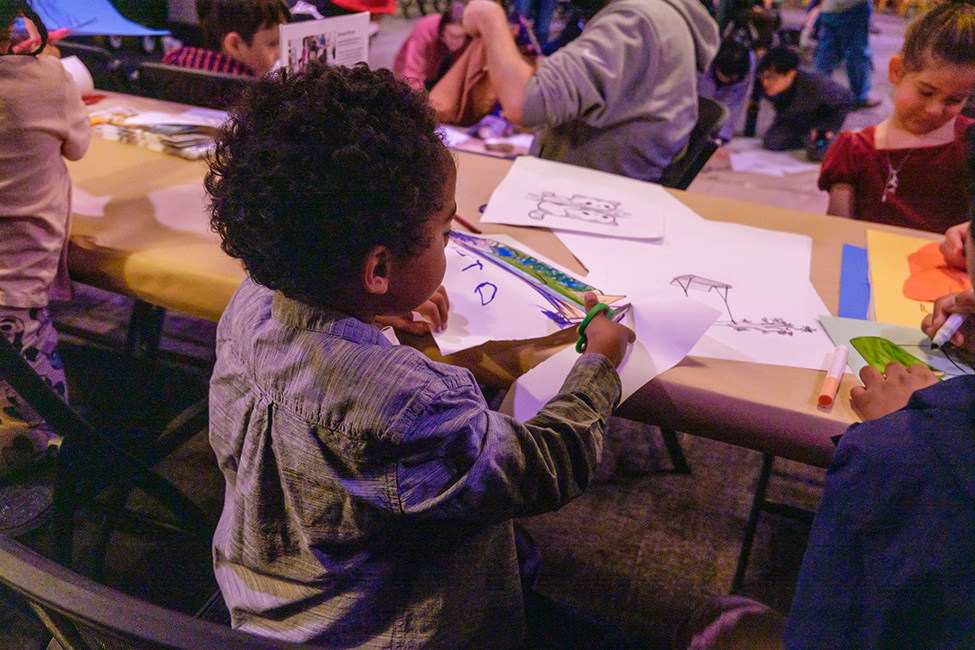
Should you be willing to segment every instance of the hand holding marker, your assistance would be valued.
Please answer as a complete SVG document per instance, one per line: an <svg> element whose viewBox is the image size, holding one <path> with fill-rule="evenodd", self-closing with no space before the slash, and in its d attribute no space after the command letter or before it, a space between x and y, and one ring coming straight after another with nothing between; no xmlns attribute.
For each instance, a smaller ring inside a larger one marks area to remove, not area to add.
<svg viewBox="0 0 975 650"><path fill-rule="evenodd" d="M932 348L938 348L944 346L951 338L960 327L964 321L965 315L957 313L952 313L947 318L943 325L939 328L932 340Z"/></svg>

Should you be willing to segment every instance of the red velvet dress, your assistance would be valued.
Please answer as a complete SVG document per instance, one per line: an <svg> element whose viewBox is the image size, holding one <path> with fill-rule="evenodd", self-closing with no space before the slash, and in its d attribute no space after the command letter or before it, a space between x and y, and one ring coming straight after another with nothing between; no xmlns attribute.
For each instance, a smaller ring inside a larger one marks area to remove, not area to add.
<svg viewBox="0 0 975 650"><path fill-rule="evenodd" d="M959 114L956 120L954 141L943 145L911 149L876 150L875 141L875 126L870 126L859 132L845 132L840 134L830 148L824 160L819 179L819 189L828 191L834 184L847 183L854 187L854 214L857 219L912 228L940 233L969 218L969 196L964 168L965 152L963 132L974 121ZM898 186L886 202L882 201L891 166L898 171Z"/></svg>

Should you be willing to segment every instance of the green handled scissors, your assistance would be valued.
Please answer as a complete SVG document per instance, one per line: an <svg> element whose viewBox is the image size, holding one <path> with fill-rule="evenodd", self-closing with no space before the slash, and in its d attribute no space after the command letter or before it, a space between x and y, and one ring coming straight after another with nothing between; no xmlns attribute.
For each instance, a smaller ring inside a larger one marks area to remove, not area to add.
<svg viewBox="0 0 975 650"><path fill-rule="evenodd" d="M602 311L606 312L605 317L615 322L619 322L632 305L627 304L615 309L604 303L597 303L587 314L578 327L579 338L576 344L576 351L581 354L586 350L588 340L585 331L590 322Z"/></svg>

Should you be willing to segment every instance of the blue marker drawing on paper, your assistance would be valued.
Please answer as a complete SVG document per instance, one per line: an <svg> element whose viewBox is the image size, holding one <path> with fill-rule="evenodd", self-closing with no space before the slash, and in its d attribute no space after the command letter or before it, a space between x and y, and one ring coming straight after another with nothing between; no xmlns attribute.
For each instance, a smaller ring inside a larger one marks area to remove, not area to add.
<svg viewBox="0 0 975 650"><path fill-rule="evenodd" d="M481 305L485 306L491 303L497 295L497 286L489 282L483 282L475 287L474 291L479 297L481 301Z"/></svg>
<svg viewBox="0 0 975 650"><path fill-rule="evenodd" d="M527 283L547 301L549 308L542 308L542 313L561 327L580 322L585 317L584 296L585 292L594 292L601 301L616 307L623 306L625 296L609 296L594 287L572 277L539 260L503 243L482 237L451 231L450 237L461 248L494 263Z"/></svg>

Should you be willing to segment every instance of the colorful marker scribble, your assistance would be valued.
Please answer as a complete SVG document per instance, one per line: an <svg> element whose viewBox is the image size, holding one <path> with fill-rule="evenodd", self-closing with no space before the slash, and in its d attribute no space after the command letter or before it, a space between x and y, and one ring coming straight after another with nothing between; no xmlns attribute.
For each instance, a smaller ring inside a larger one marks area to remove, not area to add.
<svg viewBox="0 0 975 650"><path fill-rule="evenodd" d="M609 296L596 288L568 275L537 259L517 249L492 239L451 231L450 237L457 245L490 261L521 278L538 291L553 307L552 311L544 311L547 316L562 326L580 322L585 318L584 295L587 291L595 293L600 300L615 307L622 307L625 296Z"/></svg>

